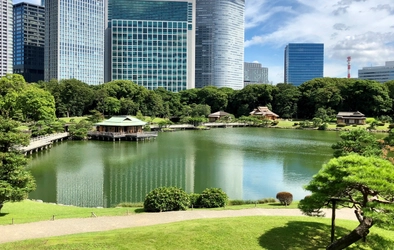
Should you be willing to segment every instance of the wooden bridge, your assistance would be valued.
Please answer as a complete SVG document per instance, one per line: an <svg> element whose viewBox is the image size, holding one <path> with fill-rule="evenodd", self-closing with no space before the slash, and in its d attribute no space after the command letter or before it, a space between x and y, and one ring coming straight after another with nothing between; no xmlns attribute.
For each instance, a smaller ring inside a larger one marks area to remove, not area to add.
<svg viewBox="0 0 394 250"><path fill-rule="evenodd" d="M25 153L25 155L29 155L35 152L36 152L50 148L54 142L63 141L63 139L65 139L69 137L69 133L67 132L63 132L65 133L59 133L42 136L36 137L30 139L30 144L27 146L19 147L18 149Z"/></svg>

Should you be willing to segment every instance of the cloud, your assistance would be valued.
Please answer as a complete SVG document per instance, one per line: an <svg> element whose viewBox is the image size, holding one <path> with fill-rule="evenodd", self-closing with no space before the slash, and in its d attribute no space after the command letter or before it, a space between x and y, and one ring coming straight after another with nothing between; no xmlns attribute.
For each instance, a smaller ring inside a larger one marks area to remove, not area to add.
<svg viewBox="0 0 394 250"><path fill-rule="evenodd" d="M271 13L271 9L275 10L291 8L290 16L283 12L274 11L275 15L286 15L283 22L279 22L275 30L267 32L255 30L250 37L246 36L245 49L255 46L270 47L274 49L282 48L289 43L308 42L325 43L325 59L330 68L336 63L341 66L348 56L352 56L354 63L365 66L371 63L382 65L386 62L394 59L394 14L394 6L392 0L367 1L363 0L347 0L335 1L319 0L269 1L278 3L272 6L266 1L250 0L246 2L247 9L253 10L246 14L246 22L249 27L266 27L272 17L262 20L247 16L256 13ZM332 73L338 71L334 68L326 72ZM299 10L301 5L305 11L293 11ZM250 20L254 21L248 24Z"/></svg>

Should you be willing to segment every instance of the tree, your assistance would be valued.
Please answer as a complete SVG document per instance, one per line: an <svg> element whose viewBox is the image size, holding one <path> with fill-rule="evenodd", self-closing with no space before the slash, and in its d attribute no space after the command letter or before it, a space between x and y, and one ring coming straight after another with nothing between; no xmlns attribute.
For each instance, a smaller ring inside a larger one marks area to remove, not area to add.
<svg viewBox="0 0 394 250"><path fill-rule="evenodd" d="M349 207L355 209L355 214L360 224L358 227L347 235L335 241L328 246L327 249L344 249L365 236L369 233L369 229L374 225L390 230L394 230L394 225L392 222L394 219L394 166L388 161L374 156L366 157L355 154L332 159L315 175L311 181L304 189L311 191L311 195L300 201L299 208L307 215L317 216L321 215L321 208L327 205L330 200L334 198L338 201L337 205L341 207Z"/></svg>
<svg viewBox="0 0 394 250"><path fill-rule="evenodd" d="M35 182L33 177L30 172L25 169L27 161L23 153L17 150L17 146L27 146L29 143L29 135L21 133L18 129L19 123L8 118L4 118L0 116L0 204L9 201L20 201L26 198L28 194L35 189Z"/></svg>
<svg viewBox="0 0 394 250"><path fill-rule="evenodd" d="M82 116L83 114L88 112L90 104L93 102L93 92L92 88L90 88L88 84L82 82L76 79L68 79L64 80L61 80L59 84L60 93L60 98L57 108L59 113L68 117L73 116Z"/></svg>
<svg viewBox="0 0 394 250"><path fill-rule="evenodd" d="M382 154L381 148L379 143L373 135L367 131L363 129L359 128L360 129L355 129L350 131L344 132L339 135L342 140L332 145L332 149L334 149L334 157L338 157L347 155L351 153L356 153L365 156L381 156Z"/></svg>
<svg viewBox="0 0 394 250"><path fill-rule="evenodd" d="M11 118L15 115L18 110L17 104L18 100L22 92L27 86L23 76L16 74L8 74L0 78L0 115L6 118Z"/></svg>
<svg viewBox="0 0 394 250"><path fill-rule="evenodd" d="M279 116L283 118L292 118L295 114L296 116L297 108L297 103L300 96L300 92L297 88L297 87L291 84L280 83L276 85L276 91L274 92L273 101L273 107L272 107Z"/></svg>

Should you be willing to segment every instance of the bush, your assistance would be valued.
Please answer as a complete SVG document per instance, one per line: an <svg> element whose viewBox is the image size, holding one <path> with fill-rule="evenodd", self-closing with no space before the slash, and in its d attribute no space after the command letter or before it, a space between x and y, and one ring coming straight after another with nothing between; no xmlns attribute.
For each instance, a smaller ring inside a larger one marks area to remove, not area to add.
<svg viewBox="0 0 394 250"><path fill-rule="evenodd" d="M186 192L179 188L175 187L160 187L153 190L146 195L144 202L144 210L147 212L160 212L171 211L186 210L190 203L189 196Z"/></svg>
<svg viewBox="0 0 394 250"><path fill-rule="evenodd" d="M293 195L291 193L287 192L279 192L278 194L277 192L276 198L279 200L281 204L286 205L286 206L291 204L293 200Z"/></svg>
<svg viewBox="0 0 394 250"><path fill-rule="evenodd" d="M200 194L194 193L190 193L192 194L189 194L190 203L189 207L193 207L196 208L200 206Z"/></svg>
<svg viewBox="0 0 394 250"><path fill-rule="evenodd" d="M394 127L394 123L390 123L392 124L389 124L388 128L391 129L393 129Z"/></svg>
<svg viewBox="0 0 394 250"><path fill-rule="evenodd" d="M335 126L339 127L343 127L347 126L346 123L339 123Z"/></svg>
<svg viewBox="0 0 394 250"><path fill-rule="evenodd" d="M321 124L318 128L318 130L327 130L328 126L328 124L326 123Z"/></svg>
<svg viewBox="0 0 394 250"><path fill-rule="evenodd" d="M208 188L204 190L200 196L200 206L203 207L207 208L224 207L226 204L228 200L228 196L227 195L222 189L218 188Z"/></svg>
<svg viewBox="0 0 394 250"><path fill-rule="evenodd" d="M275 198L266 198L258 200L258 204L272 203L276 202Z"/></svg>

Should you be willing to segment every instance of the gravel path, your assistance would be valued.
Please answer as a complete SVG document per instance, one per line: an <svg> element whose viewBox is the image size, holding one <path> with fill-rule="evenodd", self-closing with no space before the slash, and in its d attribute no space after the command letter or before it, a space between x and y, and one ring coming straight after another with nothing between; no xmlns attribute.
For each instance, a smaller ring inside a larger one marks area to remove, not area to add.
<svg viewBox="0 0 394 250"><path fill-rule="evenodd" d="M99 217L93 218L62 219L53 221L45 221L22 224L0 226L0 243L10 242L29 239L49 237L90 232L104 231L118 229L154 225L189 220L211 218L239 217L242 216L303 216L299 209L265 209L253 208L255 209L231 210L195 210L171 212L159 213L144 213L125 216ZM341 219L355 220L356 218L352 209L342 209L336 211L336 218ZM327 217L331 216L331 210L326 210Z"/></svg>

